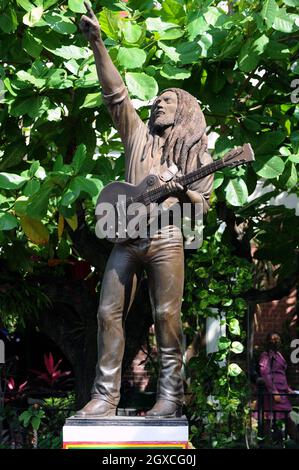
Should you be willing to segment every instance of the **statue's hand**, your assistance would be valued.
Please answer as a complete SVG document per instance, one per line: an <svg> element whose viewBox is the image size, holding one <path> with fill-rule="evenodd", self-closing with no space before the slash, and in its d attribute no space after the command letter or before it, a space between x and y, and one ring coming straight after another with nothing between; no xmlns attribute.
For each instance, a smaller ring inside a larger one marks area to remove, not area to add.
<svg viewBox="0 0 299 470"><path fill-rule="evenodd" d="M79 25L80 30L81 30L89 42L94 42L101 38L101 33L100 26L96 17L92 9L90 4L86 1L84 1L84 5L85 5L87 11L86 15L82 15Z"/></svg>
<svg viewBox="0 0 299 470"><path fill-rule="evenodd" d="M172 180L167 183L166 184L166 188L171 191L171 192L176 193L184 191L184 187L179 183L174 180Z"/></svg>

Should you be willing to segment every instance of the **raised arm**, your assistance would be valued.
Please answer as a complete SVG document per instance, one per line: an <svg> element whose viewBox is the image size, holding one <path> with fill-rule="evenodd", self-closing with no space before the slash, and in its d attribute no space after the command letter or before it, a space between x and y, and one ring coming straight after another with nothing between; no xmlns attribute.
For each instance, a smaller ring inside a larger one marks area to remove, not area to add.
<svg viewBox="0 0 299 470"><path fill-rule="evenodd" d="M113 93L118 89L124 86L124 83L118 71L114 65L102 40L100 26L96 17L90 5L87 1L83 1L87 11L86 15L82 15L79 25L80 28L89 42L94 54L97 72L104 95L109 95Z"/></svg>
<svg viewBox="0 0 299 470"><path fill-rule="evenodd" d="M96 17L89 3L85 1L85 6L87 10L87 14L82 16L80 22L80 28L86 37L90 44L94 54L97 72L102 89L103 99L111 115L116 128L119 132L127 153L130 154L130 150L134 140L135 133L139 130L141 126L145 126L134 108L133 104L128 95L127 89L123 81L121 76L112 61L105 46L101 36L100 26Z"/></svg>

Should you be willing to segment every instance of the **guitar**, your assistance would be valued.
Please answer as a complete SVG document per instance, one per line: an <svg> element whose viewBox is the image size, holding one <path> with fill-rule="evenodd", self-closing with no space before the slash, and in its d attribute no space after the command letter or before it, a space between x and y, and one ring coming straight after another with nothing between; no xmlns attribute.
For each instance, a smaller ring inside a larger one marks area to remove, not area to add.
<svg viewBox="0 0 299 470"><path fill-rule="evenodd" d="M100 238L105 238L114 243L123 243L138 236L138 232L141 223L147 223L152 203L160 203L174 193L168 188L167 184L158 175L150 174L138 185L122 182L113 182L107 185L101 192L97 201L95 214L97 222L96 233ZM237 147L228 152L223 158L201 167L185 175L174 177L172 180L186 186L224 168L233 168L254 161L254 154L250 144L246 143L243 146Z"/></svg>

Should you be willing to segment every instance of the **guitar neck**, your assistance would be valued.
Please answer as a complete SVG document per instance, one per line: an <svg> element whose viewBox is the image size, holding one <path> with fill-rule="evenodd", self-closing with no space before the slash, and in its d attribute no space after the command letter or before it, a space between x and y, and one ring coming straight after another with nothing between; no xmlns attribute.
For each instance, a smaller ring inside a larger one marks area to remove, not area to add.
<svg viewBox="0 0 299 470"><path fill-rule="evenodd" d="M176 179L176 181L184 186L190 184L211 174L227 166L223 159L221 159L216 161L197 169L192 172L182 176Z"/></svg>
<svg viewBox="0 0 299 470"><path fill-rule="evenodd" d="M187 174L180 177L176 178L176 181L184 186L192 183L213 173L227 166L223 159L220 159L193 171ZM140 201L145 199L151 202L155 202L162 198L166 197L168 195L172 194L172 191L167 188L166 184L159 187L152 190L147 191L146 193L140 197Z"/></svg>

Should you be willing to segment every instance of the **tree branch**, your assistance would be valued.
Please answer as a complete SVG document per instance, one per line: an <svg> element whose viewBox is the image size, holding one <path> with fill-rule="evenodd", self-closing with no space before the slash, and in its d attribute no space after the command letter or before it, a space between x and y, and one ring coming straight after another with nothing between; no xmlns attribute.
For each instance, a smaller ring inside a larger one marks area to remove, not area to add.
<svg viewBox="0 0 299 470"><path fill-rule="evenodd" d="M274 287L270 289L265 290L251 289L244 293L241 297L245 300L249 302L253 302L257 304L262 303L269 302L282 299L284 297L289 295L291 291L295 288L298 282L299 278L299 274L298 272L291 277L286 279L279 283Z"/></svg>

